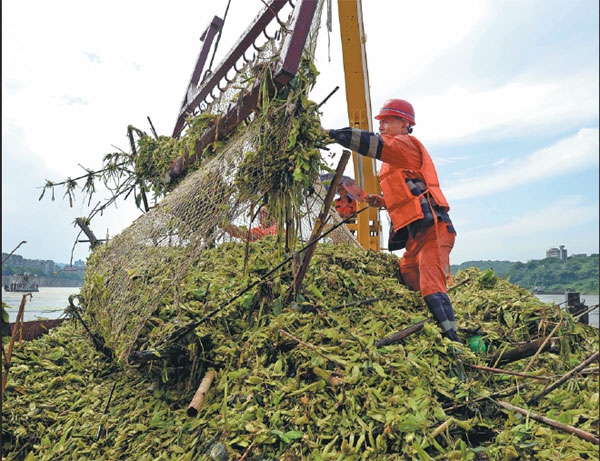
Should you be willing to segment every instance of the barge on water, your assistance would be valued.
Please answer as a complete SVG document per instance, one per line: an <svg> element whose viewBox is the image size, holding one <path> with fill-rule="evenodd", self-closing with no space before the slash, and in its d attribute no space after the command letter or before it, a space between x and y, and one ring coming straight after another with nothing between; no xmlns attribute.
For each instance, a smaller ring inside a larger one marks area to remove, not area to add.
<svg viewBox="0 0 600 461"><path fill-rule="evenodd" d="M30 274L26 272L25 273L14 275L7 284L4 285L4 290L8 292L39 292L39 286L36 274Z"/></svg>

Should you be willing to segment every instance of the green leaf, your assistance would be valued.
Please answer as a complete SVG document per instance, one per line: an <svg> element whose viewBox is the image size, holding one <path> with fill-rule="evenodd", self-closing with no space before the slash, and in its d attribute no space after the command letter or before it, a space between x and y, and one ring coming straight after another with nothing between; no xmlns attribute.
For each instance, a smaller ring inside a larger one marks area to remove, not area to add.
<svg viewBox="0 0 600 461"><path fill-rule="evenodd" d="M376 363L373 363L373 367L379 376L384 377L384 378L388 376L387 375L384 370L382 366L378 363L374 362Z"/></svg>
<svg viewBox="0 0 600 461"><path fill-rule="evenodd" d="M270 433L275 435L279 437L279 439L288 444L292 442L291 441L283 432L273 429L275 430L271 430Z"/></svg>
<svg viewBox="0 0 600 461"><path fill-rule="evenodd" d="M293 174L293 179L298 182L302 182L304 179L304 175L300 166L298 166L294 169Z"/></svg>
<svg viewBox="0 0 600 461"><path fill-rule="evenodd" d="M303 432L299 431L289 431L284 434L288 439L296 440L297 439L301 439L303 436Z"/></svg>

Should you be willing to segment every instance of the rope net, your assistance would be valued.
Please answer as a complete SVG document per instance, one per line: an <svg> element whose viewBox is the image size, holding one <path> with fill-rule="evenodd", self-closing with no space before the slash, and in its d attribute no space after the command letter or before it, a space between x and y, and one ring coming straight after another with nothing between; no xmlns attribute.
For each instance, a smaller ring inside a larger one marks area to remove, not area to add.
<svg viewBox="0 0 600 461"><path fill-rule="evenodd" d="M260 242L246 242L247 230L257 226L257 212L263 203L277 226L276 236L267 237L276 241L272 258L273 266L308 240L324 203L326 190L319 180L319 173L324 164L320 151L314 146L322 136L316 104L308 100L307 95L315 80L317 72L312 63L320 14L318 9L298 73L290 86L269 98L263 93L259 109L226 139L212 144L210 153L153 208L108 242L96 248L88 259L85 283L80 295L90 326L119 358L126 362L132 351L137 350L142 342L154 345L162 343L173 331L172 327L162 329L150 328L157 319L154 315L157 309L168 310L175 319L171 324L176 326L183 311L179 301L185 288L194 277L196 268L207 263L206 258L214 257L214 249L224 245L235 245L248 246L260 245ZM257 78L267 78L285 35L283 31L263 46L255 61L247 64L220 97L206 108L207 113L218 114L238 97L243 82L248 80L249 69L262 69ZM326 238L331 243L360 246L346 226L342 225ZM329 222L334 225L342 220L332 207ZM190 120L186 136L193 136L194 121ZM244 278L244 266L232 277ZM143 338L150 330L155 337Z"/></svg>

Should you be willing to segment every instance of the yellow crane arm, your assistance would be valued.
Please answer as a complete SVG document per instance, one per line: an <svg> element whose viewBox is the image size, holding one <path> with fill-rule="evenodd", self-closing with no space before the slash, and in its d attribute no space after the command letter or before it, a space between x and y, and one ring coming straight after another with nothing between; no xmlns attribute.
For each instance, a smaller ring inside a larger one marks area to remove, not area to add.
<svg viewBox="0 0 600 461"><path fill-rule="evenodd" d="M369 82L365 43L366 39L362 15L362 0L338 0L338 8L343 57L349 126L372 131L372 119ZM379 210L371 207L368 212L359 213L357 224L348 226L357 229L357 238L360 244L366 249L380 250L380 238L381 226L379 218ZM377 177L376 163L373 159L352 152L356 183L369 194L380 194L381 191Z"/></svg>

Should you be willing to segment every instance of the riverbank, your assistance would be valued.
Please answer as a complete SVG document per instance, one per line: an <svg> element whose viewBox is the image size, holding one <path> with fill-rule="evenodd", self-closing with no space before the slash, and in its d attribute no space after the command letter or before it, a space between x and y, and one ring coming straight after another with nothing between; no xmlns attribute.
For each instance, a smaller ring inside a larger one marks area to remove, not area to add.
<svg viewBox="0 0 600 461"><path fill-rule="evenodd" d="M40 287L53 287L57 288L64 287L75 287L79 288L83 286L83 279L70 279L54 277L42 276L38 276L37 279ZM2 275L2 286L9 284L11 279L14 276L10 276Z"/></svg>

